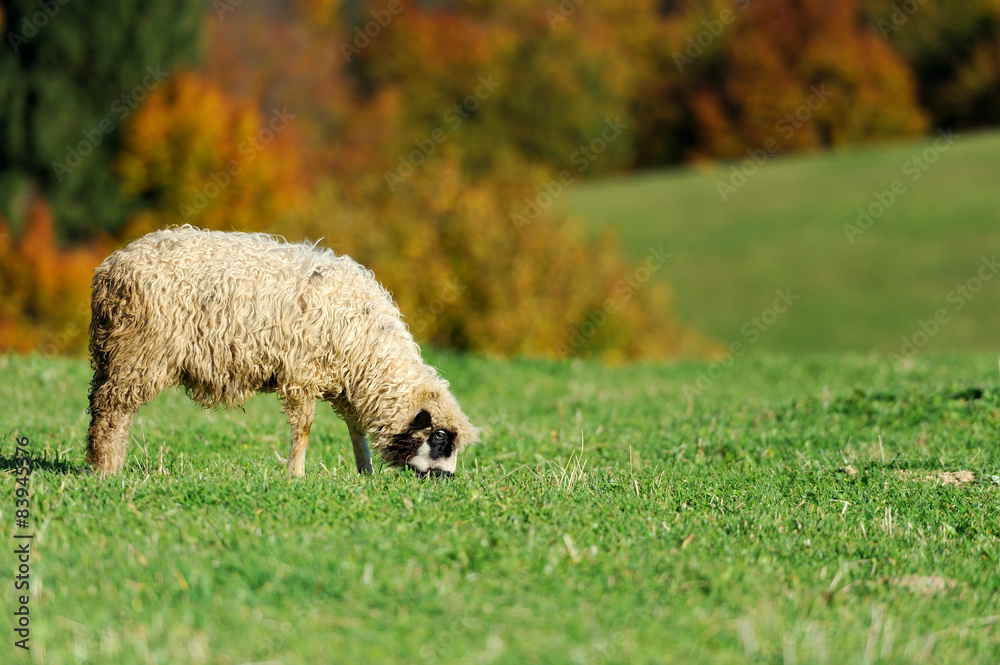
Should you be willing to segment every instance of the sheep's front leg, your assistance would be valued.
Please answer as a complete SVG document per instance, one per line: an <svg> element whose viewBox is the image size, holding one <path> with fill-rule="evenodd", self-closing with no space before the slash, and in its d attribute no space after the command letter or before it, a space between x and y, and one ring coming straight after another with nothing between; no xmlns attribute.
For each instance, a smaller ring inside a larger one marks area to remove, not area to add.
<svg viewBox="0 0 1000 665"><path fill-rule="evenodd" d="M102 410L92 406L92 420L88 430L86 459L95 471L103 476L117 473L122 470L126 457L129 433L134 413L121 410Z"/></svg>
<svg viewBox="0 0 1000 665"><path fill-rule="evenodd" d="M357 426L352 425L348 425L352 441L355 458L358 472L364 474L373 472L373 468L370 450L365 432Z"/></svg>
<svg viewBox="0 0 1000 665"><path fill-rule="evenodd" d="M290 477L304 477L304 466L309 434L315 411L315 402L312 398L302 400L286 398L283 403L283 411L287 416L291 431L291 446L287 462L288 473Z"/></svg>

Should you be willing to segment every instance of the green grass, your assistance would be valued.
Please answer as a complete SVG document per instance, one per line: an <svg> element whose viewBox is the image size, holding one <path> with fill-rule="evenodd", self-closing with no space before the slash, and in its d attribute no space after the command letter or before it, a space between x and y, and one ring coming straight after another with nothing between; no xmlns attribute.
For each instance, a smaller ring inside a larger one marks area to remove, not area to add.
<svg viewBox="0 0 1000 665"><path fill-rule="evenodd" d="M32 481L31 662L58 663L652 663L994 663L1000 650L1000 494L997 442L1000 402L996 357L989 355L922 356L900 365L860 355L807 356L793 360L759 354L741 358L721 374L698 362L606 368L598 365L435 355L473 420L485 427L484 442L462 456L457 478L437 483L387 469L368 479L353 474L347 430L328 409L319 409L303 481L286 480L271 447L285 454L287 434L274 399L260 396L242 412L203 411L174 389L141 410L125 474L100 482L82 468L88 370L84 361L0 357L1 513L4 528L0 612L8 624L2 662L28 662L13 647L13 437L30 436L36 457ZM977 482L957 487L924 478L942 470L970 470ZM691 401L682 395L703 373L717 378ZM940 581L939 592L920 586L925 577Z"/></svg>
<svg viewBox="0 0 1000 665"><path fill-rule="evenodd" d="M698 171L684 169L585 183L559 202L594 228L614 227L637 264L651 247L662 246L675 255L657 275L671 283L682 320L724 343L746 340L742 327L772 304L775 290L787 288L802 298L755 344L759 349L777 351L879 351L900 353L903 337L911 338L941 308L952 318L923 348L930 350L990 350L998 346L1000 279L992 279L973 299L948 301L948 292L976 275L983 258L1000 254L1000 196L996 181L1000 168L1000 132L961 135L915 182L906 162L932 145L933 141L814 156L779 157L766 163L724 202L716 184L731 177L728 163ZM867 231L850 242L843 226L858 222L857 208L877 202L873 193L887 191L896 179L907 189Z"/></svg>

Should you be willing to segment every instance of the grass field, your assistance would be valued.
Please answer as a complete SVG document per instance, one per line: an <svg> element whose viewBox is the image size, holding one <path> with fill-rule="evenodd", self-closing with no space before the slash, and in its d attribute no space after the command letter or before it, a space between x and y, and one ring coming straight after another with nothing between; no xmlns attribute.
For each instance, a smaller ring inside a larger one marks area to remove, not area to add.
<svg viewBox="0 0 1000 665"><path fill-rule="evenodd" d="M259 397L242 412L204 412L174 389L141 410L125 474L102 482L82 470L88 368L85 361L0 357L0 430L3 434L0 510L5 535L0 613L7 623L0 662L29 662L14 646L14 532L14 436L29 436L35 459L31 482L30 643L33 663L826 663L995 663L1000 649L1000 386L995 355L924 355L899 365L861 355L811 355L792 360L759 354L742 357L728 368L695 362L617 367L435 355L473 420L485 427L484 442L461 457L458 477L447 481L419 481L410 474L386 470L366 479L353 474L346 429L327 408L318 410L303 480L289 482L271 449L286 454L286 430L273 398ZM975 481L954 486L942 472L970 471ZM702 394L686 390L701 378Z"/></svg>
<svg viewBox="0 0 1000 665"><path fill-rule="evenodd" d="M983 259L1000 255L1000 132L965 134L935 146L934 139L910 144L812 156L783 156L763 164L724 200L718 182L731 186L731 165L723 164L700 171L685 169L586 183L559 201L593 228L614 227L637 264L651 247L662 246L675 255L657 275L672 284L681 319L726 344L746 339L742 327L772 304L777 289L789 289L801 299L756 344L761 350L897 352L941 309L950 320L920 348L930 350L995 350L1000 328L1000 284L995 265L982 289L967 298L955 289L977 277ZM871 210L869 228L860 228L858 207ZM848 233L844 225L855 225L863 234Z"/></svg>

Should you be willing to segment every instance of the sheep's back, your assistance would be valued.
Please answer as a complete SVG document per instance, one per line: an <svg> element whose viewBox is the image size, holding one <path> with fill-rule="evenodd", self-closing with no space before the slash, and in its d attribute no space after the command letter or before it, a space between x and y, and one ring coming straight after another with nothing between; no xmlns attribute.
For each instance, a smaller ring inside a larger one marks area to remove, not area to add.
<svg viewBox="0 0 1000 665"><path fill-rule="evenodd" d="M332 347L331 332L357 316L351 307L397 311L369 271L348 258L301 244L288 244L262 234L221 233L182 228L151 233L116 253L99 268L94 289L109 295L114 309L136 311L136 317L117 317L129 328L127 335L118 335L120 349L138 357L130 359L151 367L162 366L175 382L185 385L192 397L205 404L241 404L259 390L319 390L322 383L331 383L338 349Z"/></svg>

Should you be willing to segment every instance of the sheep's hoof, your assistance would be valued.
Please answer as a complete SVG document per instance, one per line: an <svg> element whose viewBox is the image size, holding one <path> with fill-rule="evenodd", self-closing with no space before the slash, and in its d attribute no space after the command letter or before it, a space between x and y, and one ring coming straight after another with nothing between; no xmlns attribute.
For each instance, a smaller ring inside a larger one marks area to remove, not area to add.
<svg viewBox="0 0 1000 665"><path fill-rule="evenodd" d="M373 467L371 454L367 438L363 435L356 435L352 429L352 440L357 470L361 474L372 474L374 470Z"/></svg>

